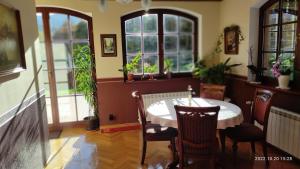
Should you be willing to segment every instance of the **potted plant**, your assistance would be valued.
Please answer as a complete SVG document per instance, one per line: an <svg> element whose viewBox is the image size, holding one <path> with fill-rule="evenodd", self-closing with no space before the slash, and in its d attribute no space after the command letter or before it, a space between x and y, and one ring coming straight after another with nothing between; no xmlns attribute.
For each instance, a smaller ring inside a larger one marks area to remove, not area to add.
<svg viewBox="0 0 300 169"><path fill-rule="evenodd" d="M202 60L195 64L195 67L193 71L193 76L202 80L207 83L216 84L224 84L225 80L225 72L229 71L232 67L235 67L240 65L242 64L234 64L228 65L230 58L228 58L223 64L222 62L209 67L207 66L203 60Z"/></svg>
<svg viewBox="0 0 300 169"><path fill-rule="evenodd" d="M285 53L287 54L282 54L278 57L277 62L275 58L273 58L273 62L272 60L273 65L271 69L272 72L275 78L276 77L278 80L278 88L285 89L289 89L289 86L290 76L293 70L293 62L294 58L293 54Z"/></svg>
<svg viewBox="0 0 300 169"><path fill-rule="evenodd" d="M174 65L172 60L170 59L165 59L164 62L164 74L168 77L166 78L171 79L172 75L171 68L172 70L173 65Z"/></svg>
<svg viewBox="0 0 300 169"><path fill-rule="evenodd" d="M134 79L134 73L137 72L137 67L138 69L139 62L141 58L141 54L142 55L140 51L131 61L132 62L127 63L124 67L123 70L127 76L127 80L129 81L133 81Z"/></svg>
<svg viewBox="0 0 300 169"><path fill-rule="evenodd" d="M148 64L145 64L144 68L144 72L147 73L149 73L149 80L154 80L154 73L158 72L157 71L157 65L152 65L152 66Z"/></svg>
<svg viewBox="0 0 300 169"><path fill-rule="evenodd" d="M97 110L96 97L94 94L96 91L96 83L94 77L93 79L93 74L94 62L92 59L92 55L90 49L88 45L83 45L85 46L77 46L73 51L74 55L73 56L75 68L76 91L76 92L82 94L89 105L89 116L84 118L84 119L87 123L87 125L86 129L89 130L95 130L99 128L99 120Z"/></svg>

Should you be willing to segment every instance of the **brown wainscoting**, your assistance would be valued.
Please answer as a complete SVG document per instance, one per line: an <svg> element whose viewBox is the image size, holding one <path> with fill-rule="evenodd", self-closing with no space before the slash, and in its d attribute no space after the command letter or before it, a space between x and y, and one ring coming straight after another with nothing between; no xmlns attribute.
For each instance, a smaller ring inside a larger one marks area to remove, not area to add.
<svg viewBox="0 0 300 169"><path fill-rule="evenodd" d="M0 124L0 168L6 169L10 168L37 169L42 169L46 163L50 154L50 150L48 138L47 118L45 97L43 96L36 99L26 100L19 105L14 109L5 114L9 114L13 113L11 117L3 123Z"/></svg>
<svg viewBox="0 0 300 169"><path fill-rule="evenodd" d="M167 80L148 80L129 82L124 82L124 80L121 76L120 78L105 78L97 80L98 94L99 113L100 121L100 125L114 124L129 123L133 123L138 121L137 110L134 100L131 96L131 91L138 90L142 93L154 93L167 92L186 91L188 85L192 85L193 88L198 95L199 93L199 86L200 82L198 79L188 78L175 78ZM109 115L111 114L116 118L113 120L109 120Z"/></svg>
<svg viewBox="0 0 300 169"><path fill-rule="evenodd" d="M297 88L297 90L293 90L289 91L277 89L273 86L265 85L258 85L250 84L245 76L229 75L228 75L226 80L227 86L227 96L231 98L232 102L237 105L242 109L245 121L249 121L250 119L250 105L246 104L247 101L251 101L253 97L255 89L256 88L264 88L276 92L276 95L274 97L273 104L271 105L281 108L296 112L300 114L300 93Z"/></svg>

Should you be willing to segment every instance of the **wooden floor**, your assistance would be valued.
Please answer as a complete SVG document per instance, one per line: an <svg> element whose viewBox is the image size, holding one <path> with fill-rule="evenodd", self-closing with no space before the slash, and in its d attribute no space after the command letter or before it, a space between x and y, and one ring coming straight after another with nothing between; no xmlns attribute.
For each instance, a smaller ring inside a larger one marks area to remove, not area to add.
<svg viewBox="0 0 300 169"><path fill-rule="evenodd" d="M98 131L96 132L92 132L79 128L68 128L63 131L60 137L61 138L50 140L51 152L51 156L46 169L114 169L162 169L166 167L171 158L171 153L166 142L149 142L146 156L145 165L140 165L141 141L141 134L140 130L135 130L115 133L103 134ZM220 155L220 161L222 164L224 169L262 169L266 167L264 161L254 160L255 156L251 154L250 145L246 144L239 144L239 154L237 166L232 165L231 145L230 141L227 141L227 146L226 153ZM271 161L269 169L300 169L300 164L294 161L289 161L280 160L276 161ZM269 148L269 155L272 157L286 157L286 156ZM262 156L260 145L257 145L257 157Z"/></svg>

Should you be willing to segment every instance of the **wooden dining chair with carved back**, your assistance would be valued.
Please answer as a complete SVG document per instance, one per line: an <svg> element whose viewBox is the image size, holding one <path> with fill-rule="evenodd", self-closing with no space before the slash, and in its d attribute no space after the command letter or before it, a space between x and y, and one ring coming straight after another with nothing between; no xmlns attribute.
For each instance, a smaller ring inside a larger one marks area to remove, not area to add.
<svg viewBox="0 0 300 169"><path fill-rule="evenodd" d="M176 154L176 150L175 139L177 137L178 133L176 128L162 126L158 124L154 124L146 121L146 114L144 106L144 104L142 96L139 91L132 91L132 96L136 101L138 108L140 119L142 125L143 145L142 153L141 164L144 164L147 146L147 142L150 141L170 141L173 154L173 159L175 160L177 156Z"/></svg>
<svg viewBox="0 0 300 169"><path fill-rule="evenodd" d="M202 83L200 85L200 97L204 98L220 100L224 100L225 93L226 87L225 85L210 84Z"/></svg>
<svg viewBox="0 0 300 169"><path fill-rule="evenodd" d="M260 89L256 89L254 96L254 98L252 104L251 117L251 121L252 122L248 123L245 122L238 126L225 129L225 135L231 139L233 143L232 147L233 151L234 159L236 161L237 152L238 146L237 147L238 142L250 142L251 144L252 152L255 153L255 142L259 141L260 142L262 143L264 158L265 157L266 166L270 165L269 164L267 152L267 146L266 137L268 125L268 121L272 100L274 93L268 90ZM225 149L225 142L224 140L222 147L222 150L224 153ZM255 121L256 122L264 128L262 129L255 124Z"/></svg>
<svg viewBox="0 0 300 169"><path fill-rule="evenodd" d="M176 112L178 125L178 139L177 143L179 156L179 168L181 169L187 165L187 160L209 160L212 167L215 168L216 164L218 148L219 147L218 140L216 136L217 125L217 121L218 115L220 108L219 106L213 107L187 107L175 105Z"/></svg>

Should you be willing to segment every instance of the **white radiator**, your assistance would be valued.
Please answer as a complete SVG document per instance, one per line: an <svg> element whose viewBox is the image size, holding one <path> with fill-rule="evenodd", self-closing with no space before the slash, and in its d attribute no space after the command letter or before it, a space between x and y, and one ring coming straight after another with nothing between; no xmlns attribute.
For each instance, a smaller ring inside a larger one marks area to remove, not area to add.
<svg viewBox="0 0 300 169"><path fill-rule="evenodd" d="M158 101L168 99L180 98L184 97L188 97L189 91L183 91L179 92L174 92L160 93L148 94L144 94L142 95L144 103L145 108L146 108L151 104Z"/></svg>
<svg viewBox="0 0 300 169"><path fill-rule="evenodd" d="M148 94L144 94L142 95L144 103L145 110L146 109L148 109L146 108L152 104L152 103L160 101L160 100L171 99L186 97L188 97L189 91L181 91L179 92L174 92L160 93Z"/></svg>
<svg viewBox="0 0 300 169"><path fill-rule="evenodd" d="M296 113L283 109L282 109L275 107L271 107L268 124L267 141L268 142L278 148L294 156L299 159L300 159L300 115Z"/></svg>

